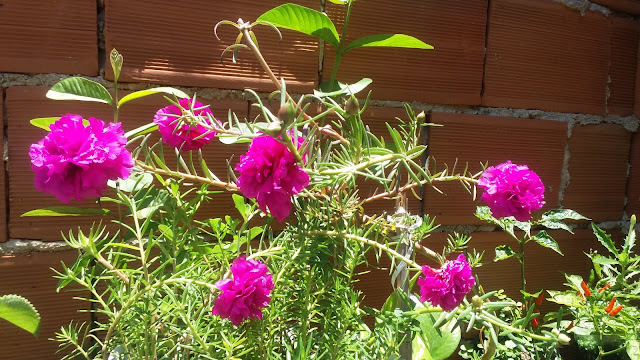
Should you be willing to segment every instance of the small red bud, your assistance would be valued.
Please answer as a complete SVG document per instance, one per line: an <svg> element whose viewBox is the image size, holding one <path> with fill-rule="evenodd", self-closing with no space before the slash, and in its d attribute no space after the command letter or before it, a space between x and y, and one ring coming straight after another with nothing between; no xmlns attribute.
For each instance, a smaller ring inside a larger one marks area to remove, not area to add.
<svg viewBox="0 0 640 360"><path fill-rule="evenodd" d="M588 287L584 280L581 282L581 286L583 290L586 297L590 297L591 296L591 292Z"/></svg>
<svg viewBox="0 0 640 360"><path fill-rule="evenodd" d="M598 292L600 293L610 288L611 286L610 284L606 284L606 285L599 289Z"/></svg>
<svg viewBox="0 0 640 360"><path fill-rule="evenodd" d="M539 326L539 322L537 318L533 318L531 321L532 326L536 328Z"/></svg>
<svg viewBox="0 0 640 360"><path fill-rule="evenodd" d="M615 304L616 300L615 296L610 302L608 306L604 309L606 311L604 312L610 313L612 310Z"/></svg>
<svg viewBox="0 0 640 360"><path fill-rule="evenodd" d="M538 306L542 306L541 305L543 301L544 292L541 292L537 298L535 303L537 307Z"/></svg>

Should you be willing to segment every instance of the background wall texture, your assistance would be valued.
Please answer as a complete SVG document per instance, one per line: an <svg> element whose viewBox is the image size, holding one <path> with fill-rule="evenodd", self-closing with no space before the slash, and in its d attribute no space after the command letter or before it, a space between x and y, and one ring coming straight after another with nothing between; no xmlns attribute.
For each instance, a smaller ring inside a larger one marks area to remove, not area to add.
<svg viewBox="0 0 640 360"><path fill-rule="evenodd" d="M338 75L342 82L352 82L366 76L372 78L373 101L366 118L373 131L384 130L384 124L404 115L402 100L430 114L431 121L445 126L430 129L427 144L438 165L469 162L471 170L480 170L480 161L495 164L508 160L529 165L547 185L545 210L558 207L575 209L621 238L632 213L640 213L640 76L638 58L640 0L396 0L356 1L348 32L350 37L395 32L413 35L434 46L436 50L382 49L358 49L345 56ZM48 87L67 76L83 75L112 87L113 74L109 65L105 66L105 56L114 46L125 57L121 87L130 91L166 83L194 93L225 121L229 107L242 118L256 115L242 89L249 88L268 93L274 89L249 52L241 52L238 64L220 65L220 52L236 38L230 29L221 28L222 43L216 40L211 29L220 20L252 19L280 3L274 0L0 0L0 132L4 163L0 170L0 243L0 294L18 293L29 298L42 313L42 330L39 340L1 323L0 359L55 359L56 343L46 340L68 320L89 321L88 314L75 312L88 305L72 298L82 293L56 293L51 268L73 260L75 255L61 241L60 230L89 224L96 219L20 218L21 213L40 207L57 205L54 197L35 192L27 149L45 134L29 124L29 119L73 113L110 120L112 111L105 105L75 102L57 102L44 98ZM283 30L284 40L278 44L275 34L265 27L258 35L265 58L293 92L307 92L329 77L334 56L328 48L321 51L316 40ZM423 243L438 248L451 230L472 234L471 247L486 249L490 259L495 246L509 241L505 235L479 222L473 215L476 204L458 184L442 186L446 196L426 188L423 200L411 200L411 212L434 215L443 228ZM554 233L565 256L532 245L527 253L528 289L563 287L563 272L586 273L590 263L584 252L598 245L586 222L575 222L575 234ZM486 289L503 288L515 295L519 286L517 261L506 261L479 268L479 276ZM127 105L120 116L126 130L151 121L156 110L167 103L160 95ZM367 305L379 306L391 290L385 269L364 276L361 283ZM245 152L245 146L223 147L217 143L207 150L207 162L224 171L224 158ZM219 194L206 207L204 216L220 216L232 208L229 194ZM329 2L325 11L339 24L343 9ZM293 2L320 9L319 0L302 0ZM368 210L375 212L392 209L388 202ZM90 200L80 206L95 206Z"/></svg>

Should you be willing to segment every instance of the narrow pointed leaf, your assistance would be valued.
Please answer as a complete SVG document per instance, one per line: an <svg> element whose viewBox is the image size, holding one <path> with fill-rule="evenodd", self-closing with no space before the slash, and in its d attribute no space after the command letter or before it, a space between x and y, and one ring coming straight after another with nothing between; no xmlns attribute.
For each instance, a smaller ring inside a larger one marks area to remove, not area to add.
<svg viewBox="0 0 640 360"><path fill-rule="evenodd" d="M102 85L96 82L80 77L72 77L63 80L57 83L47 92L46 97L55 100L74 100L99 102L113 105L113 98L106 88Z"/></svg>
<svg viewBox="0 0 640 360"><path fill-rule="evenodd" d="M542 230L543 231L537 232L539 233L532 237L532 239L542 246L549 248L561 255L563 255L557 243L546 231Z"/></svg>
<svg viewBox="0 0 640 360"><path fill-rule="evenodd" d="M429 45L418 39L412 36L401 34L378 34L376 35L366 36L355 40L347 45L344 50L344 52L357 48L364 47L391 47L402 48L425 49L433 49L433 46Z"/></svg>
<svg viewBox="0 0 640 360"><path fill-rule="evenodd" d="M182 91L171 87L159 87L143 90L137 91L129 94L120 99L118 103L118 107L122 106L125 103L132 100L150 95L159 93L163 93L167 94L174 95L179 98L188 98L188 95Z"/></svg>
<svg viewBox="0 0 640 360"><path fill-rule="evenodd" d="M594 234L600 243L608 250L613 254L617 256L619 255L618 251L615 246L615 245L611 239L611 236L607 234L604 230L601 229L593 223L592 224L592 229Z"/></svg>
<svg viewBox="0 0 640 360"><path fill-rule="evenodd" d="M268 22L282 28L293 30L325 40L336 48L339 46L339 36L335 26L329 18L329 17L321 12L302 6L294 4L284 4L268 11L261 15L257 20Z"/></svg>
<svg viewBox="0 0 640 360"><path fill-rule="evenodd" d="M104 215L108 215L112 212L106 209L86 209L68 206L59 206L55 207L50 207L33 210L25 213L21 215L22 217L37 216L87 216Z"/></svg>
<svg viewBox="0 0 640 360"><path fill-rule="evenodd" d="M32 304L26 299L20 296L11 294L0 297L0 317L25 330L37 337L40 329L40 315Z"/></svg>

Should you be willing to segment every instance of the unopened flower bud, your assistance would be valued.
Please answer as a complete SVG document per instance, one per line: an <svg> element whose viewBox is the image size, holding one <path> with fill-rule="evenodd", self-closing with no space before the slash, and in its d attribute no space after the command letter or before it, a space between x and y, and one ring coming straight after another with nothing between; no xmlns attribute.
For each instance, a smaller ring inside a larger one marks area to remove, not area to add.
<svg viewBox="0 0 640 360"><path fill-rule="evenodd" d="M421 111L416 117L418 123L420 124L425 123L426 119L426 115L424 111Z"/></svg>
<svg viewBox="0 0 640 360"><path fill-rule="evenodd" d="M474 308L477 309L481 309L483 304L483 301L479 296L475 295L472 298L472 303Z"/></svg>
<svg viewBox="0 0 640 360"><path fill-rule="evenodd" d="M359 103L356 97L352 95L351 95L346 104L345 109L346 112L351 115L355 115L359 113L360 108L359 107Z"/></svg>
<svg viewBox="0 0 640 360"><path fill-rule="evenodd" d="M569 344L571 339L570 338L569 336L565 334L560 332L558 329L554 328L552 331L552 334L557 338L559 345L560 345L564 346Z"/></svg>
<svg viewBox="0 0 640 360"><path fill-rule="evenodd" d="M276 122L272 122L265 128L264 132L269 135L275 138L277 138L281 136L282 131L282 127L280 123Z"/></svg>
<svg viewBox="0 0 640 360"><path fill-rule="evenodd" d="M279 110L277 116L281 123L288 125L292 123L295 119L297 114L296 113L296 109L292 102L289 99Z"/></svg>

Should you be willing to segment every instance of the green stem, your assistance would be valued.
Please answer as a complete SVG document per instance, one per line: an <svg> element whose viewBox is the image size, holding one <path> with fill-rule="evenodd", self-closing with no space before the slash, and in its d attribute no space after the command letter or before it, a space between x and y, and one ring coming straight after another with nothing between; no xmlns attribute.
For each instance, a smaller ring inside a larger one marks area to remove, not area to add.
<svg viewBox="0 0 640 360"><path fill-rule="evenodd" d="M343 28L338 48L336 50L336 56L335 58L330 81L330 85L334 84L336 80L338 68L342 57L344 53L343 52L344 43L348 26L350 15L353 0L349 0L347 6Z"/></svg>
<svg viewBox="0 0 640 360"><path fill-rule="evenodd" d="M375 164L396 159L404 157L404 154L387 154L389 155L378 156L366 162L351 166L342 168L327 170L320 172L321 175L337 175L346 172L355 172L363 170Z"/></svg>
<svg viewBox="0 0 640 360"><path fill-rule="evenodd" d="M525 268L524 257L524 240L520 241L519 240L520 246L520 255L519 259L521 268L521 287L523 294L523 298L524 296L524 292L526 292Z"/></svg>
<svg viewBox="0 0 640 360"><path fill-rule="evenodd" d="M416 270L421 271L422 267L418 264L410 259L407 258L390 248L383 244L359 236L332 231L314 230L315 231L310 231L296 235L297 236L307 235L308 236L318 236L338 237L357 241L367 245L372 246L384 251L398 260L405 262L409 266ZM439 259L433 258L437 261Z"/></svg>
<svg viewBox="0 0 640 360"><path fill-rule="evenodd" d="M304 165L303 160L301 156L298 151L297 146L294 145L292 140L288 134L284 131L283 131L281 135L282 138L290 152L294 155L296 159L301 166Z"/></svg>
<svg viewBox="0 0 640 360"><path fill-rule="evenodd" d="M605 352L601 349L603 348L599 348L599 354L597 359L601 359L603 357L617 353L622 351L626 349L626 345L621 347L610 351Z"/></svg>

